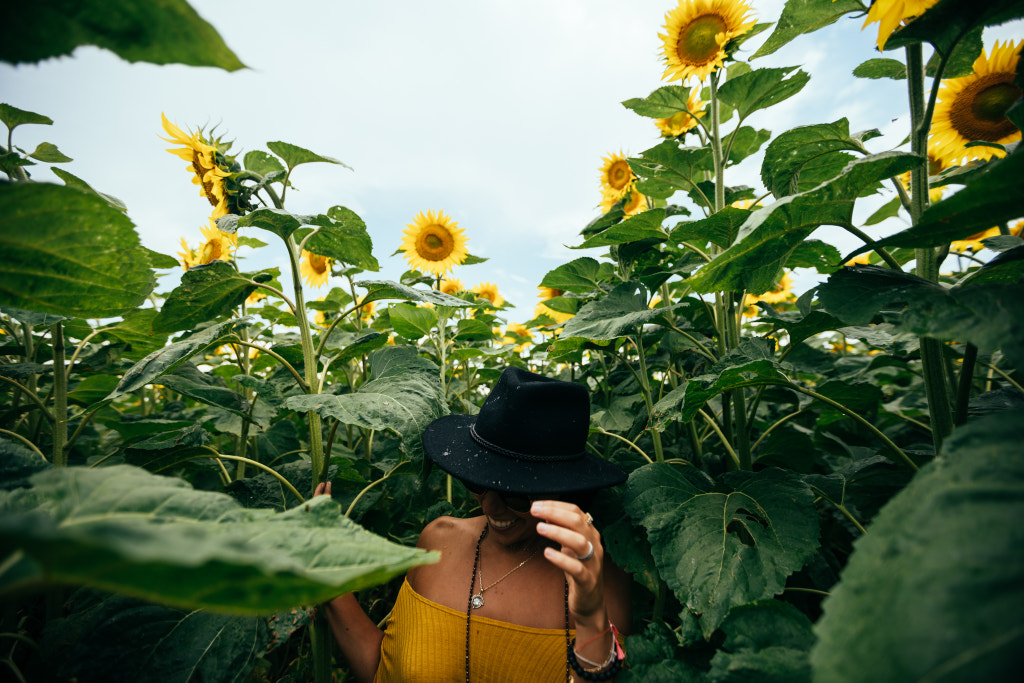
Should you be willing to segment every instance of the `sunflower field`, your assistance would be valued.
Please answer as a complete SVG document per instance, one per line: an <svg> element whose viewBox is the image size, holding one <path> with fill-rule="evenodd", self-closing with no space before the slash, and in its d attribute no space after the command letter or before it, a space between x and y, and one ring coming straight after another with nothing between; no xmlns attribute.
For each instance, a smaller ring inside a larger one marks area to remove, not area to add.
<svg viewBox="0 0 1024 683"><path fill-rule="evenodd" d="M511 363L587 386L593 399L589 449L629 471L628 483L601 494L593 512L611 557L634 577L634 622L621 681L1017 681L1024 667L1024 192L1022 40L984 44L982 29L1024 17L1022 0L788 0L776 24L760 23L749 0L670 0L661 36L665 86L621 103L662 131L660 143L634 156L610 154L601 161L601 214L580 229L578 246L602 251L555 267L537 284L542 298L531 321L510 324L496 284L464 288L457 269L474 262L464 229L445 211L423 210L395 240L411 268L397 282L373 277L381 269L364 220L343 205L297 215L286 208L306 165L342 162L284 141L234 156L230 142L164 117L161 132L211 212L202 242L173 256L146 249L120 201L59 167L69 159L50 141L23 150L25 130L53 123L47 115L0 103L5 130L0 195L0 679L24 681L342 681L351 678L315 605L354 590L375 622L385 619L406 569L436 559L414 546L420 528L439 515L474 515L472 496L424 459L419 434L437 416L475 412L501 369ZM240 61L185 0L105 2L35 1L12 9L0 60L28 64L95 44L129 60L240 69ZM871 143L881 135L846 118L777 131L756 128L757 114L799 93L812 78L802 67L760 67L758 61L837 21L875 34L880 54L853 72L866 88L884 78L905 83L911 120L902 146L884 150ZM245 272L235 254L241 245L282 255L288 267ZM859 242L850 254L811 235L821 226L837 226ZM760 187L732 184L738 168L759 164ZM817 272L819 284L794 294L792 269ZM873 239L871 227L893 216L910 226ZM305 290L331 278L345 282L312 301ZM34 181L37 165L46 163L64 184ZM854 220L858 201L880 206L865 220ZM332 481L333 498L310 494L323 481ZM163 274L179 269L180 284L162 287ZM753 53L743 45L759 33L765 39Z"/></svg>

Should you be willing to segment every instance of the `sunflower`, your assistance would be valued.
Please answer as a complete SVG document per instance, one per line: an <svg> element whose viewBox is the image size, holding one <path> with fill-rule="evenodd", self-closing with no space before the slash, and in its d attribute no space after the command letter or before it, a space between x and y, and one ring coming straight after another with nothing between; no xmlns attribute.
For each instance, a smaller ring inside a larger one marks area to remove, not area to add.
<svg viewBox="0 0 1024 683"><path fill-rule="evenodd" d="M503 305L504 301L498 290L497 285L488 282L484 282L469 290L476 293L478 297L485 299L490 302L492 308L499 308Z"/></svg>
<svg viewBox="0 0 1024 683"><path fill-rule="evenodd" d="M689 94L687 102L687 111L680 111L667 118L655 119L655 125L660 129L662 137L674 137L682 135L698 126L698 119L704 117L706 113L705 107L709 103L700 99L701 89L699 85L692 88Z"/></svg>
<svg viewBox="0 0 1024 683"><path fill-rule="evenodd" d="M751 199L742 199L732 202L729 206L736 208L753 211L762 208L759 201L755 203L755 200Z"/></svg>
<svg viewBox="0 0 1024 683"><path fill-rule="evenodd" d="M950 247L952 251L961 252L969 251L978 252L985 248L985 246L982 241L987 238L996 236L1002 233L998 227L993 227L988 229L951 243ZM1024 235L1024 219L1009 228L1009 234L1020 237Z"/></svg>
<svg viewBox="0 0 1024 683"><path fill-rule="evenodd" d="M457 223L440 211L435 214L431 209L417 214L404 232L401 250L405 252L405 257L412 267L423 272L428 272L439 277L464 261L468 254L466 247L467 239Z"/></svg>
<svg viewBox="0 0 1024 683"><path fill-rule="evenodd" d="M901 22L908 22L924 13L928 9L940 0L875 0L871 5L862 29L866 28L870 23L879 22L879 30L877 42L878 48L881 52L889 36L894 32Z"/></svg>
<svg viewBox="0 0 1024 683"><path fill-rule="evenodd" d="M245 303L246 307L251 306L266 298L266 293L260 289L256 289L246 298Z"/></svg>
<svg viewBox="0 0 1024 683"><path fill-rule="evenodd" d="M542 301L546 301L549 299L553 299L557 296L561 296L566 293L564 290L541 286L537 288L537 295Z"/></svg>
<svg viewBox="0 0 1024 683"><path fill-rule="evenodd" d="M445 278L440 281L438 290L445 294L454 295L465 290L463 284L459 279L449 279Z"/></svg>
<svg viewBox="0 0 1024 683"><path fill-rule="evenodd" d="M522 323L509 323L506 328L502 341L503 344L515 344L514 352L518 353L522 353L529 345L532 341L532 336L527 328ZM524 337L529 339L529 341L521 342L519 338L510 335L518 335L518 337Z"/></svg>
<svg viewBox="0 0 1024 683"><path fill-rule="evenodd" d="M928 170L929 176L935 176L942 172L946 167L933 145L929 145L928 156ZM898 176L898 180L907 192L911 192L911 172L908 171ZM943 187L929 188L929 202L934 203L940 200L943 194Z"/></svg>
<svg viewBox="0 0 1024 683"><path fill-rule="evenodd" d="M372 320L375 309L375 302L371 301L372 302L363 303L366 297L365 294L359 297L358 302L361 306L360 311L360 318L365 322Z"/></svg>
<svg viewBox="0 0 1024 683"><path fill-rule="evenodd" d="M755 304L760 301L767 303L780 303L792 299L794 295L792 291L793 282L789 273L785 273L781 279L772 289L760 295L756 295L746 294L744 301L744 306L743 317L756 317L760 312Z"/></svg>
<svg viewBox="0 0 1024 683"><path fill-rule="evenodd" d="M648 209L646 196L640 193L634 185L625 196L625 201L623 205L623 212L626 217L634 216ZM617 198L610 194L604 194L600 205L603 213L609 212L614 205L623 198Z"/></svg>
<svg viewBox="0 0 1024 683"><path fill-rule="evenodd" d="M1023 94L1014 81L1021 50L1021 40L1016 43L995 43L989 56L983 51L973 64L973 74L964 77L944 80L941 84L933 117L930 140L939 158L946 164L952 164L976 158L1004 157L1003 151L984 146L964 147L969 142L982 141L1004 145L1021 140L1021 132L1006 116L1007 111Z"/></svg>
<svg viewBox="0 0 1024 683"><path fill-rule="evenodd" d="M318 288L324 285L328 280L331 273L332 259L303 250L300 266L300 274L310 286Z"/></svg>
<svg viewBox="0 0 1024 683"><path fill-rule="evenodd" d="M549 307L543 301L542 303L537 304L534 311L534 317L538 317L542 315L546 315L558 324L562 324L575 316L571 313L567 313L555 310Z"/></svg>
<svg viewBox="0 0 1024 683"><path fill-rule="evenodd" d="M865 252L845 262L843 265L847 266L864 265L869 265L871 262L871 252Z"/></svg>
<svg viewBox="0 0 1024 683"><path fill-rule="evenodd" d="M602 158L604 163L600 170L600 182L602 197L612 199L613 204L624 197L631 187L635 178L625 156L621 152L611 154Z"/></svg>
<svg viewBox="0 0 1024 683"><path fill-rule="evenodd" d="M237 235L220 231L211 219L208 227L201 227L201 231L206 241L202 243L195 249L190 248L183 237L181 241L184 252L179 252L185 270L197 265L205 265L217 260L230 261L237 246Z"/></svg>
<svg viewBox="0 0 1024 683"><path fill-rule="evenodd" d="M663 54L667 66L662 80L686 80L694 75L701 82L711 73L724 65L724 61L729 55L725 47L730 41L747 32L755 25L756 21L746 15L753 10L744 0L680 0L679 6L665 15L665 34L658 34L663 42Z"/></svg>
<svg viewBox="0 0 1024 683"><path fill-rule="evenodd" d="M170 143L183 145L183 148L169 149L167 151L181 158L189 163L188 169L194 173L192 182L200 187L200 195L205 197L215 209L210 217L214 220L227 214L227 197L223 180L231 174L217 163L217 147L209 144L203 140L198 132L189 136L166 118L162 112L163 129L171 138L161 138Z"/></svg>

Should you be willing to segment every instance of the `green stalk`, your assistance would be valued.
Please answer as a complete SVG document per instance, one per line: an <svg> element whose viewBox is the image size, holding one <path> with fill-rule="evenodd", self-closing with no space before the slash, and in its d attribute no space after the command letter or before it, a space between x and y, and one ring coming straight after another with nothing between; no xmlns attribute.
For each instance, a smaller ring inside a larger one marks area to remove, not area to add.
<svg viewBox="0 0 1024 683"><path fill-rule="evenodd" d="M908 82L911 119L911 152L924 156L925 160L911 171L911 217L913 225L917 225L928 203L927 127L924 93L924 68L921 45L917 43L906 47ZM953 422L942 359L942 343L934 338L920 337L920 349L923 373L931 423L934 448L937 454L945 437L952 432ZM916 248L917 275L935 283L938 279L939 264L934 248Z"/></svg>
<svg viewBox="0 0 1024 683"><path fill-rule="evenodd" d="M641 390L647 411L649 424L653 417L653 404L645 357L642 342L642 329L638 331L634 344L637 349L639 360L640 369L639 376L641 386ZM655 457L657 462L664 462L664 453L660 433L654 426L649 427L655 451Z"/></svg>
<svg viewBox="0 0 1024 683"><path fill-rule="evenodd" d="M752 470L752 464L751 449L747 423L744 389L740 388L732 392L735 411L733 439L737 450L740 470ZM740 339L740 317L742 313L742 306L736 306L734 302L728 301L729 307L727 321L729 328L730 343L733 348L738 348Z"/></svg>
<svg viewBox="0 0 1024 683"><path fill-rule="evenodd" d="M64 339L62 322L57 322L51 328L51 333L53 349L53 373L54 399L52 433L53 448L52 463L58 467L67 467L67 456L64 447L67 442L68 431L67 394L67 375L65 371L65 358Z"/></svg>
<svg viewBox="0 0 1024 683"><path fill-rule="evenodd" d="M959 381L955 417L955 424L959 426L966 423L968 408L979 348L972 344L967 344L965 350Z"/></svg>

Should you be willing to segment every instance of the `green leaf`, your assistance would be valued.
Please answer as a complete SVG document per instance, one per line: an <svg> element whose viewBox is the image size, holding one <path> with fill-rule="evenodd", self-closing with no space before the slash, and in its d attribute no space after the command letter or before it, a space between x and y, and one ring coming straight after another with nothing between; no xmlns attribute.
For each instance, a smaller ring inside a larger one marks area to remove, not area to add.
<svg viewBox="0 0 1024 683"><path fill-rule="evenodd" d="M177 259L171 256L143 247L148 255L151 267L155 269L173 269L181 266Z"/></svg>
<svg viewBox="0 0 1024 683"><path fill-rule="evenodd" d="M548 272L541 281L541 286L577 293L586 293L600 289L600 283L609 280L613 274L613 265L606 262L600 262L590 257L581 257L560 266Z"/></svg>
<svg viewBox="0 0 1024 683"><path fill-rule="evenodd" d="M183 274L180 285L169 294L159 313L153 321L153 331L167 333L195 328L200 324L231 313L256 289L250 274L239 274L228 262L214 261L206 265L194 266Z"/></svg>
<svg viewBox="0 0 1024 683"><path fill-rule="evenodd" d="M681 222L674 227L671 232L671 238L678 244L695 240L699 243L709 241L723 248L729 247L735 239L741 226L751 213L750 210L727 206L721 210L704 219L688 222Z"/></svg>
<svg viewBox="0 0 1024 683"><path fill-rule="evenodd" d="M920 42L928 42L944 54L949 54L957 42L979 27L996 25L1024 17L1024 6L1017 0L988 0L984 2L973 2L973 0L945 0L929 8L927 12L891 35L885 45L885 51Z"/></svg>
<svg viewBox="0 0 1024 683"><path fill-rule="evenodd" d="M809 191L785 197L765 208L753 212L741 228L736 243L686 281L697 292L745 290L753 294L760 294L773 287L776 276L795 248L820 225L851 226L854 202L864 189L883 179L905 172L919 163L919 157L904 153L888 152L852 161L841 175Z"/></svg>
<svg viewBox="0 0 1024 683"><path fill-rule="evenodd" d="M982 36L982 28L978 27L964 36L954 47L952 55L947 62L942 75L943 79L963 77L973 73L973 64L980 55L984 47ZM932 78L936 77L941 56L939 52L935 50L925 67L926 76Z"/></svg>
<svg viewBox="0 0 1024 683"><path fill-rule="evenodd" d="M407 347L386 347L374 352L369 358L371 367L370 379L359 387L356 392L342 395L306 395L289 397L284 404L287 408L298 411L315 411L325 418L334 418L347 425L354 425L370 429L391 431L400 437L403 449L410 458L422 457L421 434L426 425L447 413L447 406L441 393L438 367L431 361L418 357L416 349Z"/></svg>
<svg viewBox="0 0 1024 683"><path fill-rule="evenodd" d="M276 234L285 240L301 227L309 225L322 227L333 225L331 219L323 215L304 215L292 214L278 208L264 208L252 212L242 217L237 220L237 228L252 226L267 230Z"/></svg>
<svg viewBox="0 0 1024 683"><path fill-rule="evenodd" d="M7 13L7 25L19 28L5 32L4 40L0 42L0 60L15 64L39 62L48 58L69 55L80 45L92 45L109 50L130 62L144 61L159 64L179 63L195 66L211 66L233 71L244 67L213 27L200 17L186 0L122 0L114 12L105 0L81 0L71 3L60 0L36 0L30 3L11 7Z"/></svg>
<svg viewBox="0 0 1024 683"><path fill-rule="evenodd" d="M8 305L0 306L0 311L8 315L22 323L34 327L48 327L57 322L68 320L70 319L66 316L44 313L16 308Z"/></svg>
<svg viewBox="0 0 1024 683"><path fill-rule="evenodd" d="M634 470L626 484L626 509L634 520L645 527L662 577L684 605L699 618L706 639L723 623L730 609L776 595L784 589L786 577L803 566L818 546L818 522L810 489L795 475L773 468L754 473L746 471L729 472L715 481L695 467L657 462Z"/></svg>
<svg viewBox="0 0 1024 683"><path fill-rule="evenodd" d="M0 573L0 594L63 583L85 585L188 609L203 609L254 615L322 602L344 593L381 583L413 566L436 560L436 554L400 546L368 533L343 516L339 506L325 496L312 499L300 507L281 514L244 509L224 494L193 490L181 479L157 476L137 468L122 465L102 468L59 468L32 476L33 488L0 494L0 548L5 556L20 550L26 562Z"/></svg>
<svg viewBox="0 0 1024 683"><path fill-rule="evenodd" d="M490 325L480 320L472 319L463 319L458 321L456 331L455 339L469 342L490 340L496 337Z"/></svg>
<svg viewBox="0 0 1024 683"><path fill-rule="evenodd" d="M5 103L0 103L0 120L5 124L9 131L13 131L17 126L26 124L53 125L53 120L47 116L24 110Z"/></svg>
<svg viewBox="0 0 1024 683"><path fill-rule="evenodd" d="M810 76L805 72L794 67L756 69L727 80L718 90L720 101L736 109L741 121L746 118L755 111L769 107L797 94L810 81Z"/></svg>
<svg viewBox="0 0 1024 683"><path fill-rule="evenodd" d="M866 152L860 141L850 136L848 119L843 118L835 122L796 127L777 136L767 147L761 170L761 177L767 189L779 198L798 193L802 170L810 163L834 156L842 150Z"/></svg>
<svg viewBox="0 0 1024 683"><path fill-rule="evenodd" d="M858 0L787 0L773 33L750 59L754 59L773 53L800 35L816 31L833 23L843 16L850 13L863 13L864 5Z"/></svg>
<svg viewBox="0 0 1024 683"><path fill-rule="evenodd" d="M918 248L943 245L987 229L995 225L1020 217L1021 213L1020 197L1024 194L1024 153L1017 152L1003 159L989 163L982 172L972 178L964 189L930 206L922 215L917 225L878 241L878 246ZM863 247L853 254L865 252L869 247Z"/></svg>
<svg viewBox="0 0 1024 683"><path fill-rule="evenodd" d="M371 280L355 281L355 285L368 290L363 301L368 302L391 299L398 299L406 301L413 301L430 302L437 306L458 307L467 307L475 305L460 298L431 289L419 289L391 281Z"/></svg>
<svg viewBox="0 0 1024 683"><path fill-rule="evenodd" d="M665 140L658 145L641 153L641 159L629 159L630 166L640 178L654 178L684 191L689 191L705 178L706 172L713 170L713 160L710 147L681 147L673 140Z"/></svg>
<svg viewBox="0 0 1024 683"><path fill-rule="evenodd" d="M305 249L315 254L328 257L365 270L378 271L380 267L376 259L372 254L372 242L362 218L345 207L335 206L328 210L327 215L334 223L321 226L305 243Z"/></svg>
<svg viewBox="0 0 1024 683"><path fill-rule="evenodd" d="M125 373L111 398L140 389L163 375L172 371L193 356L221 343L226 338L232 335L235 329L248 324L249 318L240 318L213 325L184 339L158 349L137 363Z"/></svg>
<svg viewBox="0 0 1024 683"><path fill-rule="evenodd" d="M885 78L896 80L907 80L906 67L904 63L894 59L886 58L874 58L866 61L856 67L853 71L853 75L860 78L878 79Z"/></svg>
<svg viewBox="0 0 1024 683"><path fill-rule="evenodd" d="M160 379L160 383L174 391L206 404L217 407L248 420L249 403L243 396L227 388L224 384L222 379L214 375L201 372L190 362L185 362L177 367L170 373L163 374Z"/></svg>
<svg viewBox="0 0 1024 683"><path fill-rule="evenodd" d="M560 337L566 339L573 337L580 337L594 341L599 340L611 340L636 333L638 326L648 323L667 311L679 307L682 303L653 310L647 307L648 294L645 288L639 282L626 282L617 286L604 297L587 303L579 309L574 317L566 322Z"/></svg>
<svg viewBox="0 0 1024 683"><path fill-rule="evenodd" d="M81 589L73 594L70 601L71 611L66 617L49 621L39 645L46 661L50 662L55 680L74 680L80 683L99 683L103 681L159 681L163 683L187 683L192 680L236 682L244 680L261 656L286 641L290 631L309 621L307 611L295 609L273 615L270 623L265 617L244 617L178 609L144 602L134 598ZM288 624L288 629L280 633L271 629L271 624Z"/></svg>
<svg viewBox="0 0 1024 683"><path fill-rule="evenodd" d="M418 339L429 335L437 323L437 314L428 308L423 308L410 304L400 303L388 308L392 326L397 333L408 339Z"/></svg>
<svg viewBox="0 0 1024 683"><path fill-rule="evenodd" d="M362 357L367 354L382 347L387 344L388 336L374 330L365 330L358 334L344 335L352 337L334 358L335 362L343 362ZM336 335L332 333L326 345L327 348L340 348L335 343Z"/></svg>
<svg viewBox="0 0 1024 683"><path fill-rule="evenodd" d="M106 398L115 388L118 383L118 379L115 375L99 374L83 378L67 393L68 401L84 407L90 406ZM4 369L11 368L8 364Z"/></svg>
<svg viewBox="0 0 1024 683"><path fill-rule="evenodd" d="M239 247L249 247L254 249L268 246L267 243L255 238L243 236L239 236L236 238Z"/></svg>
<svg viewBox="0 0 1024 683"><path fill-rule="evenodd" d="M902 200L897 196L879 208L865 221L864 225L866 226L878 224L885 220L899 215L899 211L902 207Z"/></svg>
<svg viewBox="0 0 1024 683"><path fill-rule="evenodd" d="M977 270L964 277L956 286L960 287L980 284L1009 283L1021 281L1024 276L1024 246L1019 238L1015 238L1017 242L1017 246L1001 253Z"/></svg>
<svg viewBox="0 0 1024 683"><path fill-rule="evenodd" d="M771 136L771 132L765 129L757 129L747 126L742 126L734 132L728 158L728 162L733 165L738 164L748 157L756 153Z"/></svg>
<svg viewBox="0 0 1024 683"><path fill-rule="evenodd" d="M152 329L153 322L157 315L156 309L136 309L124 315L124 319L106 330L98 336L98 340L115 340L127 344L129 348L122 352L123 357L132 360L138 360L161 348L166 344L168 337L167 333L156 334Z"/></svg>
<svg viewBox="0 0 1024 683"><path fill-rule="evenodd" d="M40 161L51 163L64 163L73 161L74 160L60 152L56 145L46 142L38 144L37 147L29 156Z"/></svg>
<svg viewBox="0 0 1024 683"><path fill-rule="evenodd" d="M6 304L27 309L90 318L114 317L140 306L155 286L155 278L132 222L97 196L64 186L42 183L0 184L0 250L4 255L0 271L0 295Z"/></svg>
<svg viewBox="0 0 1024 683"><path fill-rule="evenodd" d="M828 312L853 325L866 325L880 312L889 311L892 325L903 331L939 339L973 343L985 352L1001 348L1007 359L1019 369L1024 369L1024 284L976 284L948 289L915 275L877 266L858 266L843 269L831 275L828 281L818 287L818 297Z"/></svg>
<svg viewBox="0 0 1024 683"><path fill-rule="evenodd" d="M938 681L1014 680L1019 672L1020 650L1024 640L1019 611L1024 602L1024 555L1020 552L1024 531L1018 521L1024 512L1024 465L1020 445L1024 439L1024 415L1018 412L979 418L958 429L945 441L941 456L927 465L877 515L866 534L858 539L840 580L824 603L824 614L815 627L818 641L811 654L816 681L852 683L883 680Z"/></svg>
<svg viewBox="0 0 1024 683"><path fill-rule="evenodd" d="M322 162L340 165L346 168L351 168L337 160L332 158L319 155L307 149L283 142L277 141L267 143L267 147L284 161L287 166L289 171L301 164L308 163Z"/></svg>
<svg viewBox="0 0 1024 683"><path fill-rule="evenodd" d="M679 85L669 85L657 89L645 98L635 98L622 102L623 106L634 111L639 115L651 118L668 118L679 112L684 112L688 111L687 107L689 95L691 88Z"/></svg>
<svg viewBox="0 0 1024 683"><path fill-rule="evenodd" d="M64 181L67 186L92 193L103 199L112 207L124 213L127 213L127 207L121 200L113 196L103 193L97 191L82 179L58 167L51 168L51 170L57 177Z"/></svg>
<svg viewBox="0 0 1024 683"><path fill-rule="evenodd" d="M260 150L253 150L246 153L243 160L245 169L261 176L265 176L272 173L285 171L285 169L277 158Z"/></svg>
<svg viewBox="0 0 1024 683"><path fill-rule="evenodd" d="M765 600L733 609L720 627L726 638L712 659L707 681L718 683L742 683L747 682L768 683L811 683L811 672L809 654L815 640L810 620L793 605L779 600Z"/></svg>
<svg viewBox="0 0 1024 683"><path fill-rule="evenodd" d="M786 270L800 267L807 268L813 268L820 273L831 273L841 267L841 254L834 246L820 240L806 239L796 247L785 264Z"/></svg>
<svg viewBox="0 0 1024 683"><path fill-rule="evenodd" d="M616 245L645 239L666 240L666 235L660 226L666 215L665 209L651 209L629 218L601 232L595 234L590 237L582 244L573 248L580 249Z"/></svg>

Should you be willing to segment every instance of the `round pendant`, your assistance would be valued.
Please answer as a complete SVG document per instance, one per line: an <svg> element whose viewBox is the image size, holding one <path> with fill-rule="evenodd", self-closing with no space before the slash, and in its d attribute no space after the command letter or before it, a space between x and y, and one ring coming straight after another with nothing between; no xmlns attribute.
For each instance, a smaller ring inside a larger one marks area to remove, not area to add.
<svg viewBox="0 0 1024 683"><path fill-rule="evenodd" d="M473 595L471 601L471 606L473 609L477 609L481 608L484 604L484 600L481 594Z"/></svg>

